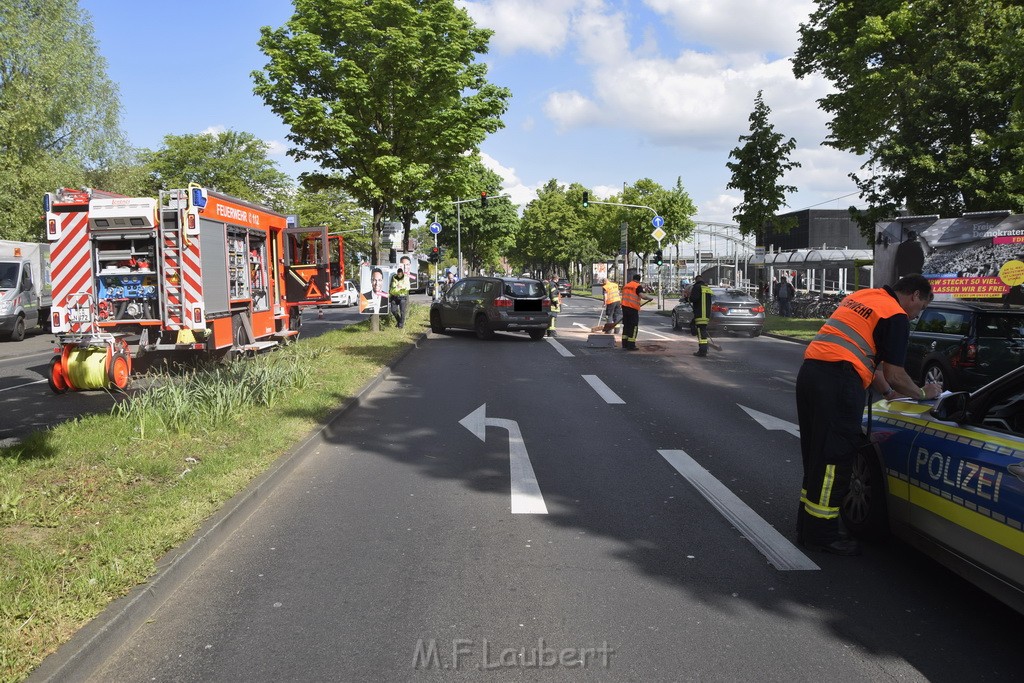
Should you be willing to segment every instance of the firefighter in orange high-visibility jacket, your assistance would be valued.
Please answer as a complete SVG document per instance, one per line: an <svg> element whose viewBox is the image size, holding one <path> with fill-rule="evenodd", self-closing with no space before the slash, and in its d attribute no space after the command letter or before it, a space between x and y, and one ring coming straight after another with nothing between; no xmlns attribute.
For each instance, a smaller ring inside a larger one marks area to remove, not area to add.
<svg viewBox="0 0 1024 683"><path fill-rule="evenodd" d="M623 318L622 307L622 298L618 284L613 280L602 280L602 288L604 293L605 315L605 323L601 331L606 334L612 333L615 327L621 323Z"/></svg>
<svg viewBox="0 0 1024 683"><path fill-rule="evenodd" d="M903 278L891 287L863 289L846 296L806 349L796 384L796 396L803 470L803 480L797 524L797 542L806 547L838 555L856 555L860 553L859 542L846 536L840 522L841 505L848 492L856 453L865 443L861 425L869 385L888 399L906 395L916 399L934 399L942 392L941 386L931 383L918 387L904 369L911 320L917 317L933 298L931 285L925 277L915 274Z"/></svg>
<svg viewBox="0 0 1024 683"><path fill-rule="evenodd" d="M558 283L558 279L556 275L552 275L547 283L548 287L548 293L550 301L550 321L547 333L547 337L557 337L556 323L558 314L560 311L560 299Z"/></svg>
<svg viewBox="0 0 1024 683"><path fill-rule="evenodd" d="M645 290L641 283L641 274L635 273L630 282L625 285L622 291L623 323L622 348L626 350L637 350L636 342L638 334L640 309L644 302L653 300L653 297L647 295Z"/></svg>

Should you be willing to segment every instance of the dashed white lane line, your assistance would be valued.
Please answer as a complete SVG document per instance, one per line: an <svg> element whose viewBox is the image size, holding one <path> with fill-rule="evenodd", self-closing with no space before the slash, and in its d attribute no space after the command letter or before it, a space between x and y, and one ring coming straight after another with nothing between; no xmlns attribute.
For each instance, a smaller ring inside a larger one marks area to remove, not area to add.
<svg viewBox="0 0 1024 683"><path fill-rule="evenodd" d="M555 348L560 355L564 357L574 357L574 354L567 349L561 344L553 338L549 337L545 337L546 341Z"/></svg>
<svg viewBox="0 0 1024 683"><path fill-rule="evenodd" d="M625 404L625 401L617 395L601 380L595 375L582 375L583 378L598 394L602 398L609 404Z"/></svg>
<svg viewBox="0 0 1024 683"><path fill-rule="evenodd" d="M660 454L681 474L732 524L763 554L774 567L780 570L820 570L818 566L706 470L682 450L658 450Z"/></svg>

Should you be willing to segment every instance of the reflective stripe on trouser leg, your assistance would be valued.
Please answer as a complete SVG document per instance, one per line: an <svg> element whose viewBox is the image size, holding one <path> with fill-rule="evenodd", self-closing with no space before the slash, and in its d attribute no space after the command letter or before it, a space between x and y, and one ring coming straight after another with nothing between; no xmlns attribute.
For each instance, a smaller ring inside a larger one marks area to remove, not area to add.
<svg viewBox="0 0 1024 683"><path fill-rule="evenodd" d="M551 313L549 325L548 330L555 330L556 328L557 313Z"/></svg>
<svg viewBox="0 0 1024 683"><path fill-rule="evenodd" d="M801 493L801 501L807 514L820 519L838 519L840 514L840 507L830 505L835 481L835 465L826 465L819 496L816 501L809 498L805 488Z"/></svg>

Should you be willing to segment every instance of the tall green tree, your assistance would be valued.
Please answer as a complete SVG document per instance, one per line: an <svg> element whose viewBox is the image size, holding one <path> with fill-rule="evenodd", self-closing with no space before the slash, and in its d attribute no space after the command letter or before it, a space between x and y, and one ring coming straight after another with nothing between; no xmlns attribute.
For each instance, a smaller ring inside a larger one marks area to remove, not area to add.
<svg viewBox="0 0 1024 683"><path fill-rule="evenodd" d="M399 204L430 197L437 179L463 163L464 154L475 150L487 135L499 129L510 92L486 81L487 67L475 58L485 53L492 32L476 27L466 11L447 0L294 0L295 12L282 28L262 27L258 45L270 60L263 71L254 71L255 91L290 128L291 156L299 160L312 160L334 175L314 174L313 181L340 186L373 213L373 258L377 258L384 215L398 213Z"/></svg>
<svg viewBox="0 0 1024 683"><path fill-rule="evenodd" d="M147 165L151 171L154 189L182 188L193 182L239 198L266 205L277 210L287 209L294 185L290 177L278 169L276 163L268 157L269 145L251 133L228 130L223 132L164 136L164 147L148 155Z"/></svg>
<svg viewBox="0 0 1024 683"><path fill-rule="evenodd" d="M106 75L106 61L99 55L90 19L75 0L0 0L0 237L11 239L31 239L41 237L40 203L43 192L62 186L85 184L86 172L122 159L127 150L118 122L120 108L116 88Z"/></svg>
<svg viewBox="0 0 1024 683"><path fill-rule="evenodd" d="M874 222L902 207L915 214L959 215L964 212L997 209L1024 210L1024 185L1020 169L1024 96L1021 41L1024 36L1024 7L1010 0L962 0L953 12L945 0L817 0L817 8L800 28L800 44L793 62L796 77L819 73L832 82L836 90L818 101L823 110L833 115L826 145L868 156L860 174L851 174L870 208L859 216L867 236Z"/></svg>
<svg viewBox="0 0 1024 683"><path fill-rule="evenodd" d="M799 162L788 160L796 145L795 138L785 139L784 135L778 133L768 119L771 110L763 101L762 91L758 91L754 101L754 108L749 117L750 126L748 135L739 136L741 146L733 149L729 156L736 161L725 163L733 175L726 187L743 192L743 199L734 209L733 218L738 222L740 235L755 235L760 242L769 223L774 233L785 234L791 230L796 221L780 221L774 217L782 207L786 206L785 195L789 192L795 192L797 188L780 182L785 173L800 166Z"/></svg>
<svg viewBox="0 0 1024 683"><path fill-rule="evenodd" d="M447 256L457 259L458 237L461 228L462 253L471 274L483 269L489 271L503 271L503 261L515 243L519 230L518 207L507 198L500 198L502 177L484 166L478 155L467 158L466 166L449 176L447 187L453 191L456 199L461 198L474 200L457 205L439 198L433 202L432 218L442 224L443 228L438 237L438 242ZM478 198L481 192L487 192L489 198L485 208Z"/></svg>

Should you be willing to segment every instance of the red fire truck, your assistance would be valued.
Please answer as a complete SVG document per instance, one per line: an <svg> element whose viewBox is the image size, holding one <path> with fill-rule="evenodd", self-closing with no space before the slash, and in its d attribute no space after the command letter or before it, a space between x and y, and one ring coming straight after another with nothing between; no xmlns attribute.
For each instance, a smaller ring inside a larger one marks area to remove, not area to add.
<svg viewBox="0 0 1024 683"><path fill-rule="evenodd" d="M51 242L51 274L53 293L51 327L61 343L50 364L49 385L54 392L127 386L134 359L143 354L189 351L227 359L239 353L255 352L294 338L299 333L300 307L330 302L329 267L326 228L289 228L285 216L262 206L192 185L185 189L162 191L158 198L117 196L96 191L59 190L44 197L47 237Z"/></svg>

